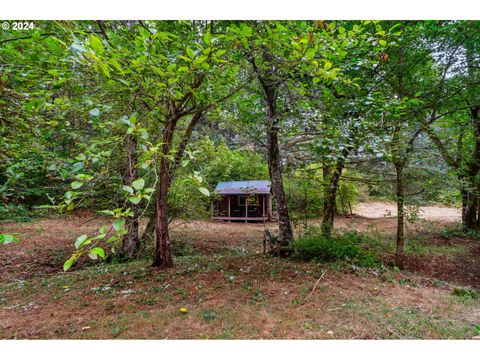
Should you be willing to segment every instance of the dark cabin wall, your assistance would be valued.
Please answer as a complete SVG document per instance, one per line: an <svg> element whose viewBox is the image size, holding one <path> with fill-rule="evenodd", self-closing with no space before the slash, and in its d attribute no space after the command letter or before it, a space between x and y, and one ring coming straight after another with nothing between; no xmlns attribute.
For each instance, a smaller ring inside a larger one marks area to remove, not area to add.
<svg viewBox="0 0 480 360"><path fill-rule="evenodd" d="M223 196L221 199L216 201L216 210L214 216L220 216L224 217L228 216L228 196Z"/></svg>
<svg viewBox="0 0 480 360"><path fill-rule="evenodd" d="M262 217L263 213L264 205L265 207L265 216L268 217L268 212L269 196L264 194L257 194L253 195L226 195L222 198L216 202L215 210L215 216L219 216L224 217L228 216L228 200L230 196L230 203L231 217L245 218L246 206L242 204L244 204L244 197L247 196L249 197L248 213L248 217ZM256 196L256 203L251 203L252 196Z"/></svg>

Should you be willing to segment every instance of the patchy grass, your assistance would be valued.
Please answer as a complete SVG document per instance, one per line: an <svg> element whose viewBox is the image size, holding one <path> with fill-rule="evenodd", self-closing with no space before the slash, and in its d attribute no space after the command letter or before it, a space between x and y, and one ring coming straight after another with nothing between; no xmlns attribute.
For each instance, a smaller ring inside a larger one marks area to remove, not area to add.
<svg viewBox="0 0 480 360"><path fill-rule="evenodd" d="M411 263L405 272L386 266L364 268L344 261L317 263L266 257L262 255L263 224L239 224L195 222L179 226L173 230L172 238L178 251L174 268L163 271L151 269L149 259L117 264L95 263L87 260L65 274L60 266L73 247L73 241L79 234L93 232L108 220L100 218L92 221L80 213L76 216L5 225L8 232L17 232L22 242L0 248L0 338L58 338L91 339L127 338L250 339L254 338L351 339L447 338L466 339L479 335L480 315L480 298L467 294L477 294L479 271L473 264L480 246L470 238L444 237L418 233L408 249ZM369 225L377 220L361 219L339 219L337 227L346 229L354 221L365 229L370 226L371 245L385 261L392 255L387 245L391 235L386 229L376 230ZM325 269L325 274L312 293L315 284ZM467 289L472 293L462 292L453 289ZM187 308L187 313L181 313L179 308ZM473 277L465 276L469 270ZM417 262L428 265L420 267Z"/></svg>

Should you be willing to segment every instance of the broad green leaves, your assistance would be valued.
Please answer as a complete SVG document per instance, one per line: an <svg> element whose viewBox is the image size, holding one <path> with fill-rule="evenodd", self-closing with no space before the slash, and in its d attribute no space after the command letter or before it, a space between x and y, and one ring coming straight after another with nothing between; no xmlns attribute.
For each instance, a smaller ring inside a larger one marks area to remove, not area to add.
<svg viewBox="0 0 480 360"><path fill-rule="evenodd" d="M210 193L208 189L203 187L199 187L198 189L202 194L206 196L210 196Z"/></svg>
<svg viewBox="0 0 480 360"><path fill-rule="evenodd" d="M114 220L110 227L102 226L98 231L98 235L91 237L85 234L78 237L75 242L75 251L70 258L66 260L63 267L64 271L70 269L73 265L82 255L86 254L93 260L97 260L98 257L103 258L106 256L105 251L99 244L106 239L106 244L112 246L111 251L114 252L117 243L127 231L125 227L125 218L119 218ZM116 209L116 211L103 211L101 212L109 215L122 214L121 209ZM113 229L114 232L113 236L108 237L108 236Z"/></svg>
<svg viewBox="0 0 480 360"><path fill-rule="evenodd" d="M73 256L71 257L65 261L64 265L63 266L63 270L65 271L69 270L76 260L77 259Z"/></svg>
<svg viewBox="0 0 480 360"><path fill-rule="evenodd" d="M103 249L99 247L95 247L89 251L88 255L91 259L96 260L98 257L99 255L102 259L103 258L105 257L105 253Z"/></svg>
<svg viewBox="0 0 480 360"><path fill-rule="evenodd" d="M0 234L0 244L6 245L12 243L18 243L19 241L19 239L13 235L9 234Z"/></svg>
<svg viewBox="0 0 480 360"><path fill-rule="evenodd" d="M209 32L204 35L204 41L207 46L210 46L211 44L212 38L210 33Z"/></svg>
<svg viewBox="0 0 480 360"><path fill-rule="evenodd" d="M143 189L145 184L145 180L141 178L132 182L132 185L135 190L141 190Z"/></svg>
<svg viewBox="0 0 480 360"><path fill-rule="evenodd" d="M195 55L192 49L188 47L186 48L186 52L189 58L192 59L196 56ZM172 68L168 71L173 71L173 68Z"/></svg>
<svg viewBox="0 0 480 360"><path fill-rule="evenodd" d="M79 181L75 181L71 183L71 188L74 190L78 189L84 185L84 183Z"/></svg>
<svg viewBox="0 0 480 360"><path fill-rule="evenodd" d="M90 240L87 244L88 236L86 235L80 235L75 242L75 245L76 249L79 249L81 246L86 245L89 243L91 243L91 241Z"/></svg>
<svg viewBox="0 0 480 360"><path fill-rule="evenodd" d="M136 205L140 203L144 198L150 201L151 193L156 190L152 188L145 188L145 181L142 177L132 182L131 186L123 185L123 189L126 193L130 202Z"/></svg>
<svg viewBox="0 0 480 360"><path fill-rule="evenodd" d="M125 223L125 219L117 219L113 222L112 227L113 227L115 231L119 232L124 227Z"/></svg>
<svg viewBox="0 0 480 360"><path fill-rule="evenodd" d="M102 55L104 51L104 48L101 40L96 36L92 34L91 37L90 41L90 45L94 51L96 55Z"/></svg>

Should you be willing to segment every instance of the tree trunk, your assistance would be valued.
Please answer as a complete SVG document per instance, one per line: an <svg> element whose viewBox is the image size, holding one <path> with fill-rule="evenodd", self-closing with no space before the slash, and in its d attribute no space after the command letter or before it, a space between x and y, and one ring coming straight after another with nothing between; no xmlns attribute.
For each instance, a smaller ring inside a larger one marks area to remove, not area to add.
<svg viewBox="0 0 480 360"><path fill-rule="evenodd" d="M288 245L293 239L293 233L288 210L283 183L278 137L279 126L276 108L277 90L278 84L275 83L276 73L276 67L271 65L269 70L260 69L257 65L254 57L250 53L247 57L250 62L263 90L266 103L268 161L269 172L272 185L272 191L276 202L279 221L279 240L281 245ZM263 57L266 63L273 63L273 55L264 52Z"/></svg>
<svg viewBox="0 0 480 360"><path fill-rule="evenodd" d="M331 179L330 180L331 172L331 167L325 164L322 167L322 175L323 187L324 199L323 210L323 214L325 214L327 209L327 200L330 189Z"/></svg>
<svg viewBox="0 0 480 360"><path fill-rule="evenodd" d="M339 160L331 176L330 180L330 184L327 195L325 201L324 214L321 227L322 235L330 239L332 232L334 223L334 219L336 212L336 200L337 192L341 175L344 168L344 160Z"/></svg>
<svg viewBox="0 0 480 360"><path fill-rule="evenodd" d="M397 163L395 164L396 174L396 191L397 213L397 223L396 246L396 263L401 266L403 264L404 246L405 239L404 236L404 206L405 192L404 185L403 168L403 164Z"/></svg>
<svg viewBox="0 0 480 360"><path fill-rule="evenodd" d="M150 239L153 239L154 231L155 231L156 217L156 209L155 211L149 218L148 222L142 235L140 239L140 242L144 244Z"/></svg>
<svg viewBox="0 0 480 360"><path fill-rule="evenodd" d="M471 121L474 137L474 149L468 168L468 180L469 192L465 209L465 220L464 224L466 228L472 230L477 228L478 216L478 199L479 195L478 191L479 183L477 179L480 168L480 120L479 115L480 107L472 93L467 102L469 104L471 116ZM475 51L469 43L466 47L467 73L470 81L476 81L476 76L477 66L475 59Z"/></svg>
<svg viewBox="0 0 480 360"><path fill-rule="evenodd" d="M479 184L477 179L480 168L480 122L479 113L480 107L477 105L472 105L470 109L474 134L475 147L471 162L469 169L469 173L470 191L467 203L465 219L465 226L469 229L476 229L478 220L478 201L479 195L478 190Z"/></svg>
<svg viewBox="0 0 480 360"><path fill-rule="evenodd" d="M169 185L168 172L163 171L163 168L160 174L160 184L157 190L156 215L155 235L155 249L153 266L166 268L174 266L170 247L170 243L168 223L168 189ZM161 163L168 161L162 157Z"/></svg>
<svg viewBox="0 0 480 360"><path fill-rule="evenodd" d="M289 216L288 208L284 190L280 154L278 142L278 134L279 128L275 102L276 98L275 91L267 86L264 87L267 103L266 113L268 122L267 130L268 144L268 162L269 170L272 186L272 190L276 203L278 215L279 229L279 239L282 246L288 245L293 239L293 233Z"/></svg>
<svg viewBox="0 0 480 360"><path fill-rule="evenodd" d="M133 214L133 218L127 218L125 224L128 232L124 235L122 245L122 253L125 257L130 258L138 251L140 244L138 230L139 225L138 214L139 206L130 202L130 206ZM131 186L137 175L136 167L136 140L129 134L125 139L125 146L127 153L123 183L128 186Z"/></svg>
<svg viewBox="0 0 480 360"><path fill-rule="evenodd" d="M478 197L472 191L467 191L465 197L465 204L461 204L463 205L462 213L463 223L466 229L472 230L476 228L477 224L477 203Z"/></svg>
<svg viewBox="0 0 480 360"><path fill-rule="evenodd" d="M176 172L178 169L194 129L202 119L204 115L204 111L198 111L193 115L191 120L186 129L175 153L174 161L170 165L169 169L170 177L170 183L172 182ZM150 240L154 238L154 234L157 214L156 211L156 202L155 207L154 213L150 216L149 220L140 240L141 243L145 243Z"/></svg>
<svg viewBox="0 0 480 360"><path fill-rule="evenodd" d="M168 159L167 157L169 154L172 146L174 130L177 122L177 118L173 117L168 119L163 131L163 139L162 154L160 159L159 180L157 187L156 206L155 242L154 259L152 266L166 268L173 266L173 261L170 246L168 208L168 193L171 182Z"/></svg>
<svg viewBox="0 0 480 360"><path fill-rule="evenodd" d="M403 172L407 159L408 154L402 154L401 138L400 133L400 126L395 127L394 137L397 155L395 157L394 164L396 172L396 191L397 213L396 253L396 257L395 261L398 267L403 267L404 244L405 240L404 233L404 209L405 193L404 176ZM404 60L404 48L400 47L399 51L398 96L399 99L403 99L405 91L404 86L404 71L405 65Z"/></svg>

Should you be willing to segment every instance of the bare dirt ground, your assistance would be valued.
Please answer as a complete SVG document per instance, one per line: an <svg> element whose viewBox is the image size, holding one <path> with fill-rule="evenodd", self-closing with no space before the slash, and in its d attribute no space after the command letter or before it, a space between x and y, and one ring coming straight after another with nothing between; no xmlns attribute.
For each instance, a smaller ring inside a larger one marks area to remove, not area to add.
<svg viewBox="0 0 480 360"><path fill-rule="evenodd" d="M381 218L388 216L396 216L397 212L396 203L382 202L375 202L361 203L354 207L353 212L363 217L372 219ZM460 209L450 207L436 206L423 206L419 208L419 215L421 219L443 222L461 222L461 213Z"/></svg>
<svg viewBox="0 0 480 360"><path fill-rule="evenodd" d="M109 222L107 218L92 219L94 214L84 213L26 223L13 223L1 226L1 232L14 233L21 239L21 243L0 247L0 338L193 338L197 339L216 338L362 338L471 338L480 335L480 302L474 289L465 296L451 295L454 288L480 289L480 240L441 232L456 225L458 213L454 209L429 207L425 212L431 218L408 226L407 265L405 270L399 271L387 266L373 269L361 268L341 263L328 264L304 263L293 260L262 256L263 224L225 223L198 221L177 225L171 232L177 255L174 269L161 271L150 268L148 259L119 264L106 264L85 260L66 273L61 270L62 263L72 251L75 238L84 233L95 233L98 227ZM382 217L391 204L374 203L369 205L362 204L355 210L359 216L338 218L336 227L343 230L365 231L376 237L382 246L385 263L391 258L395 219ZM313 291L314 285L325 270L324 276ZM185 315L178 311L183 307L189 310ZM274 229L277 224L271 223L267 227Z"/></svg>

